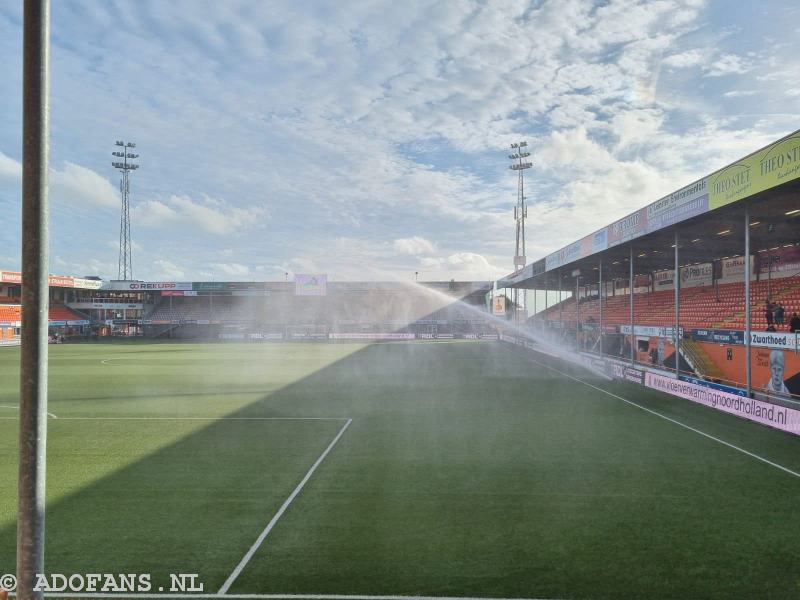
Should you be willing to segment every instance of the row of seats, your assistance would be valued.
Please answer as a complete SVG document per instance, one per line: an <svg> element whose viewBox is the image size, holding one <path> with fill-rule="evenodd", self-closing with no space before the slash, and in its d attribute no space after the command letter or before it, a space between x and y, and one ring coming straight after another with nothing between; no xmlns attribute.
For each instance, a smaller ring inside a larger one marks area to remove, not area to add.
<svg viewBox="0 0 800 600"><path fill-rule="evenodd" d="M86 317L65 306L52 306L49 310L49 319L52 321L66 321L85 320ZM0 304L0 322L16 322L21 321L21 305L6 305Z"/></svg>
<svg viewBox="0 0 800 600"><path fill-rule="evenodd" d="M727 329L744 329L745 316L744 282L684 289L680 291L680 323L685 328L696 328L713 327ZM785 308L784 324L782 328L786 329L792 314L796 312L800 315L800 276L770 281L751 282L751 322L754 329L766 329L767 323L765 311L768 294ZM634 294L634 320L637 324L649 326L661 326L675 322L674 289L645 293ZM630 323L630 299L628 294L603 298L603 322L614 325ZM561 313L567 322L575 322L575 299L571 298L542 312L540 318L557 321ZM600 322L600 300L595 298L580 302L579 317L582 322L592 319Z"/></svg>

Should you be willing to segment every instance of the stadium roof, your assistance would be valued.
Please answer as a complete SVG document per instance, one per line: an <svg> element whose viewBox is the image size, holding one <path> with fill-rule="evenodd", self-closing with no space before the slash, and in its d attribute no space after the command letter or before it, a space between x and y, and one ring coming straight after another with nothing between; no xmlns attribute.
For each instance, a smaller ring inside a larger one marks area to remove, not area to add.
<svg viewBox="0 0 800 600"><path fill-rule="evenodd" d="M574 279L572 272L579 269L582 282L596 282L602 257L604 279L629 276L629 255L633 247L635 275L674 267L674 244L676 230L679 236L680 266L744 255L744 231L745 205L749 203L751 216L751 251L767 250L798 242L800 227L800 134L799 130L689 185L684 187L577 241L499 280L498 287L553 289L558 287L557 271L565 279Z"/></svg>

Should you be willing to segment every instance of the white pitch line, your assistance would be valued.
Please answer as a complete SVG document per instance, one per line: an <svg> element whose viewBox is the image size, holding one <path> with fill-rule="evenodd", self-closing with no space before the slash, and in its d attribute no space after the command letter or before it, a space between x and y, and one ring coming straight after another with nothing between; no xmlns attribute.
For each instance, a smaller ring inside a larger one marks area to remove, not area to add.
<svg viewBox="0 0 800 600"><path fill-rule="evenodd" d="M223 598L235 600L556 600L554 599L512 597L514 598L494 597L450 596L400 595L362 595L332 594L225 594ZM96 598L101 599L116 598L129 600L164 599L172 598L177 599L195 598L200 599L219 599L219 594L189 593L158 594L152 593L48 593L47 596L51 598ZM9 596L15 598L16 594L11 592Z"/></svg>
<svg viewBox="0 0 800 600"><path fill-rule="evenodd" d="M753 458L800 479L800 473L799 473L779 464L705 432L625 398L594 385L537 360L530 359L535 363L571 379L647 412L677 425Z"/></svg>
<svg viewBox="0 0 800 600"><path fill-rule="evenodd" d="M99 416L95 417L89 416L61 416L59 420L96 420L100 421L111 420L133 421L140 420L181 420L194 421L192 420L206 421L210 420L217 421L270 421L274 420L281 421L343 421L348 419L345 417L246 417L212 416L205 417L189 416L129 416L111 417Z"/></svg>
<svg viewBox="0 0 800 600"><path fill-rule="evenodd" d="M284 502L254 543L221 587L217 593L218 596L225 595L235 581L254 555L273 528L295 498L300 492L318 467L330 452L353 421L349 417L344 425L311 467L303 478L290 495Z"/></svg>
<svg viewBox="0 0 800 600"><path fill-rule="evenodd" d="M19 406L13 405L0 405L0 408L4 408L8 409L19 410ZM58 417L54 414L49 412L45 413L50 417L54 419L58 419ZM0 419L6 420L17 419L17 417L0 417Z"/></svg>

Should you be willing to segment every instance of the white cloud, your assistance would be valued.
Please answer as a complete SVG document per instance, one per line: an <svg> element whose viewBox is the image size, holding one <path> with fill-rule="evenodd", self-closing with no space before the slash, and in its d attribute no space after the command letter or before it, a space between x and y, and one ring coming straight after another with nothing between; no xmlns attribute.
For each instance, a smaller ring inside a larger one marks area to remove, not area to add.
<svg viewBox="0 0 800 600"><path fill-rule="evenodd" d="M18 183L21 181L22 173L22 168L21 163L0 152L0 183Z"/></svg>
<svg viewBox="0 0 800 600"><path fill-rule="evenodd" d="M747 97L755 95L758 93L756 90L734 90L723 93L724 97L735 98L743 97Z"/></svg>
<svg viewBox="0 0 800 600"><path fill-rule="evenodd" d="M436 245L432 242L422 237L416 236L409 238L400 238L393 241L392 246L395 252L404 255L417 255L432 254L436 252Z"/></svg>
<svg viewBox="0 0 800 600"><path fill-rule="evenodd" d="M156 280L166 280L170 281L179 280L185 277L185 270L167 259L158 259L153 261L153 265L155 268L152 272L154 276L150 277Z"/></svg>
<svg viewBox="0 0 800 600"><path fill-rule="evenodd" d="M699 65L704 62L705 57L704 53L697 49L694 49L669 55L664 58L662 64L668 67L679 68L689 68Z"/></svg>
<svg viewBox="0 0 800 600"><path fill-rule="evenodd" d="M61 169L51 168L49 174L49 187L50 195L55 201L78 205L87 204L103 207L114 207L119 206L119 195L116 188L107 179L89 168L67 161ZM0 151L0 183L6 183L17 187L21 185L22 173L22 164Z"/></svg>
<svg viewBox="0 0 800 600"><path fill-rule="evenodd" d="M716 60L710 64L706 75L710 77L715 77L733 74L740 74L745 73L752 68L747 59L739 55L733 54L723 54Z"/></svg>
<svg viewBox="0 0 800 600"><path fill-rule="evenodd" d="M250 269L245 265L234 262L229 262L225 263L213 263L209 266L213 267L214 272L227 277L235 278L245 278L250 276Z"/></svg>
<svg viewBox="0 0 800 600"><path fill-rule="evenodd" d="M74 204L87 203L102 207L119 207L119 194L116 188L105 178L90 169L71 162L66 162L63 169L50 171L50 189L55 199L68 202Z"/></svg>
<svg viewBox="0 0 800 600"><path fill-rule="evenodd" d="M183 233L196 229L216 235L226 235L240 233L248 229L256 227L266 218L266 210L260 207L238 208L221 201L206 197L198 202L187 196L172 195L169 199L163 202L159 200L146 200L133 208L133 217L137 223L146 227L167 228L184 228Z"/></svg>

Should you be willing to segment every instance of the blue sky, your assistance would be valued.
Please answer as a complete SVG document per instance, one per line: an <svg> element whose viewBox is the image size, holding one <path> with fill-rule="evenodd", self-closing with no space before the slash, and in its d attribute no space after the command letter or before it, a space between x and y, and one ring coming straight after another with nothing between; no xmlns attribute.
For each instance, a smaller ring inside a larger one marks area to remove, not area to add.
<svg viewBox="0 0 800 600"><path fill-rule="evenodd" d="M516 180L508 167L508 144L526 138L535 167L528 172L528 257L532 261L800 126L800 7L793 1L749 2L686 0L588 2L572 0L522 2L422 1L272 2L124 1L52 2L51 125L52 273L116 277L119 219L118 175L110 164L115 139L136 141L142 167L132 178L134 276L143 279L280 280L285 272L327 272L334 280L370 279L387 272L405 278L420 270L422 279L491 278L510 272L513 263ZM18 269L21 136L21 2L0 2L0 107L0 268Z"/></svg>

